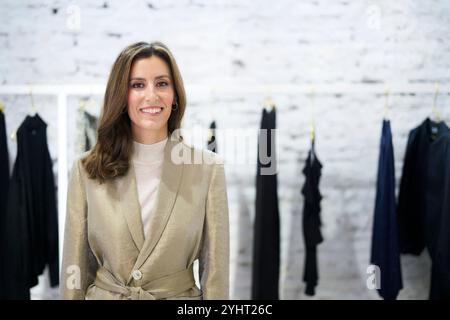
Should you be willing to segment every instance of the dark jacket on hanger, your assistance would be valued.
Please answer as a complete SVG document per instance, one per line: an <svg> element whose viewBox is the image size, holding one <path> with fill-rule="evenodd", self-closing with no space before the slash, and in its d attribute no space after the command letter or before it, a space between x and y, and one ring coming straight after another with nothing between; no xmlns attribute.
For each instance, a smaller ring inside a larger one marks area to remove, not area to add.
<svg viewBox="0 0 450 320"><path fill-rule="evenodd" d="M378 167L378 173L372 239L371 258L370 262L379 268L380 274L375 275L380 278L378 294L386 300L395 300L399 292L403 287L401 271L398 231L395 195L395 177L394 156L391 130L389 121L383 120Z"/></svg>
<svg viewBox="0 0 450 320"><path fill-rule="evenodd" d="M4 263L5 287L8 299L30 299L29 289L38 283L38 276L43 273L45 266L49 264L50 278L50 285L55 286L59 284L58 255L58 228L54 179L51 160L47 144L46 123L36 114L32 117L28 115L17 131L17 156L14 166L10 186L8 206L6 212L5 223L7 227L1 239L4 246Z"/></svg>
<svg viewBox="0 0 450 320"><path fill-rule="evenodd" d="M428 161L428 174L427 185L429 187L425 204L426 210L425 222L427 247L429 251L432 261L432 270L430 292L430 299L450 299L450 132L447 132L438 138L430 147L430 151Z"/></svg>
<svg viewBox="0 0 450 320"><path fill-rule="evenodd" d="M8 197L9 183L9 157L7 143L7 139L5 119L4 113L0 111L0 235L5 233L6 227L4 221L7 202ZM6 298L6 294L4 286L1 285L4 283L3 274L4 276L3 269L4 259L3 250L5 243L0 240L0 299Z"/></svg>
<svg viewBox="0 0 450 320"><path fill-rule="evenodd" d="M306 178L302 191L304 197L303 220L303 233L306 253L305 258L303 281L306 283L305 294L313 296L315 293L315 288L318 283L318 276L317 257L316 253L317 247L323 240L320 228L321 226L320 209L320 202L322 198L319 187L322 165L315 154L314 141L313 139L311 150L309 151L303 172Z"/></svg>
<svg viewBox="0 0 450 320"><path fill-rule="evenodd" d="M276 123L276 114L274 108L269 112L263 109L261 125L261 129L267 129L267 135L261 130L258 142L258 157L256 183L256 201L254 227L253 252L252 293L252 299L277 300L278 298L280 253L279 214L277 188L277 169L275 147L270 141L275 141L275 132L269 129L275 129Z"/></svg>
<svg viewBox="0 0 450 320"><path fill-rule="evenodd" d="M400 187L398 209L400 244L401 252L419 255L426 246L433 262L430 293L430 298L450 297L450 286L447 275L450 269L448 256L450 244L443 240L450 232L450 225L445 223L450 211L449 202L450 193L447 187L448 179L448 167L450 162L448 156L448 137L450 130L444 122L436 123L427 118L421 125L410 132L405 157ZM445 275L438 270L442 268L446 268ZM442 285L448 289L436 288ZM443 252L447 252L447 256Z"/></svg>
<svg viewBox="0 0 450 320"><path fill-rule="evenodd" d="M207 145L207 149L213 152L217 153L217 145L215 137L215 133L216 125L215 121L212 121L210 125L210 135L208 138Z"/></svg>

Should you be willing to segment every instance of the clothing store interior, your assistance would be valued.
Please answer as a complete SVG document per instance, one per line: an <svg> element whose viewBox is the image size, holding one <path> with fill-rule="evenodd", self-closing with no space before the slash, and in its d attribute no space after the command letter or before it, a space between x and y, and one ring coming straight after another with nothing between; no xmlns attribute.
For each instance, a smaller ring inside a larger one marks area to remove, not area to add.
<svg viewBox="0 0 450 320"><path fill-rule="evenodd" d="M385 1L190 1L58 1L31 3L2 0L1 17L7 17L0 30L0 227L0 299L14 299L20 285L20 299L60 300L59 292L68 189L72 164L96 144L107 80L113 64L120 51L131 43L161 41L171 49L182 75L187 101L181 127L185 143L219 154L224 160L229 216L229 298L235 300L429 300L450 298L450 42L450 1L435 1L431 6L417 0ZM263 140L270 146L267 154L259 150ZM198 261L194 265L195 280L199 284ZM268 174L260 174L266 166L274 169ZM271 134L261 135L262 128Z"/></svg>

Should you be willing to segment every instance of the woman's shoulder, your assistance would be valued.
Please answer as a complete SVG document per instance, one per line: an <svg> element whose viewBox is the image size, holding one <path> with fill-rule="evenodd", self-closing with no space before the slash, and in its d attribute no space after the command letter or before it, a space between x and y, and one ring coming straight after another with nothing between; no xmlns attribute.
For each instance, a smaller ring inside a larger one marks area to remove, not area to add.
<svg viewBox="0 0 450 320"><path fill-rule="evenodd" d="M71 171L73 175L76 172L81 175L83 176L87 173L83 164L83 159L84 159L89 155L90 151L85 151L87 152L84 152L75 157L74 161L72 162L72 166Z"/></svg>

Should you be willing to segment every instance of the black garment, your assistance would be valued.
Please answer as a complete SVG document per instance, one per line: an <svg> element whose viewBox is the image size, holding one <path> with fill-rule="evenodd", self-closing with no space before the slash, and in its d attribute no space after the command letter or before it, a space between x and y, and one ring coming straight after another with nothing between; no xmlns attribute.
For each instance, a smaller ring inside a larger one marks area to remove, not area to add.
<svg viewBox="0 0 450 320"><path fill-rule="evenodd" d="M320 181L322 165L315 154L314 141L313 139L311 150L309 152L303 171L306 179L302 191L304 197L303 220L303 232L306 255L305 259L303 281L306 283L305 294L313 296L315 293L315 288L318 283L318 272L316 251L317 247L323 240L320 228L321 226L320 209L321 211L320 202L322 198L319 188L319 181Z"/></svg>
<svg viewBox="0 0 450 320"><path fill-rule="evenodd" d="M275 131L269 129L275 129L276 123L276 114L274 108L269 112L263 109L261 128L267 130L261 130L258 141L258 158L256 182L256 202L254 226L252 278L252 299L262 299L277 300L279 296L278 292L279 288L280 241L279 228L279 214L277 188L277 169L275 149Z"/></svg>
<svg viewBox="0 0 450 320"><path fill-rule="evenodd" d="M379 295L386 300L395 300L399 292L403 287L401 271L397 217L395 197L395 177L394 156L391 130L389 121L383 121L378 168L376 198L374 216L372 240L371 257L370 262L378 267L381 273L375 275L380 277L380 287L378 290Z"/></svg>
<svg viewBox="0 0 450 320"><path fill-rule="evenodd" d="M425 203L426 217L425 215L426 239L427 247L432 260L431 282L430 291L430 299L450 299L450 132L447 132L438 138L430 147L428 162L427 190Z"/></svg>
<svg viewBox="0 0 450 320"><path fill-rule="evenodd" d="M37 114L33 118L28 115L17 131L17 138L18 150L11 180L8 205L6 213L6 231L2 236L2 243L7 244L4 253L5 257L4 264L4 274L6 294L6 299L30 299L29 289L38 283L38 276L43 273L45 266L49 265L51 287L59 284L58 257L58 227L54 179L52 168L52 163L47 145L46 124Z"/></svg>
<svg viewBox="0 0 450 320"><path fill-rule="evenodd" d="M426 246L432 261L432 277L430 291L430 298L435 299L446 297L450 298L450 285L448 280L450 269L448 255L450 242L444 242L450 231L450 226L448 222L448 215L450 211L449 201L450 193L447 187L449 159L448 154L448 136L450 131L444 122L436 123L427 118L421 125L410 132L406 151L400 187L398 210L400 244L401 252L419 255Z"/></svg>
<svg viewBox="0 0 450 320"><path fill-rule="evenodd" d="M4 114L0 110L0 235L4 234L6 226L4 222L8 196L9 184L9 157L7 143L7 136L6 131L5 118ZM5 244L2 240L0 243L0 299L4 299L6 297L2 283L4 283L3 274L3 263L4 265L3 248Z"/></svg>
<svg viewBox="0 0 450 320"><path fill-rule="evenodd" d="M207 146L208 150L212 151L216 153L217 153L217 145L215 137L215 133L216 125L215 121L212 121L211 125L210 123L210 135L208 139Z"/></svg>

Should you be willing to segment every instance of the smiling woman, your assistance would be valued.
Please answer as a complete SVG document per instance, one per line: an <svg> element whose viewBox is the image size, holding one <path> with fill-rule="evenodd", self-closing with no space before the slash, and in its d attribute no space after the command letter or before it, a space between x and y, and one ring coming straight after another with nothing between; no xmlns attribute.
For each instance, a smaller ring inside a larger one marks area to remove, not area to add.
<svg viewBox="0 0 450 320"><path fill-rule="evenodd" d="M227 299L229 295L229 233L228 204L223 159L211 151L198 149L186 144L178 132L186 105L185 93L181 76L174 58L168 48L160 42L147 43L139 42L124 49L114 63L107 85L102 113L99 122L97 144L73 164L68 191L66 225L64 239L63 265L61 271L61 294L64 299ZM204 159L202 164L181 163L173 157L180 146L196 159ZM199 261L200 289L194 282L193 265L195 260Z"/></svg>
<svg viewBox="0 0 450 320"><path fill-rule="evenodd" d="M150 44L139 42L124 49L114 63L107 85L104 101L103 113L99 120L98 137L98 142L92 151L83 161L90 178L96 179L102 182L123 175L128 170L133 140L142 143L149 144L160 141L180 127L186 104L184 85L176 62L172 54L164 44L157 42ZM161 109L160 113L154 113Z"/></svg>

